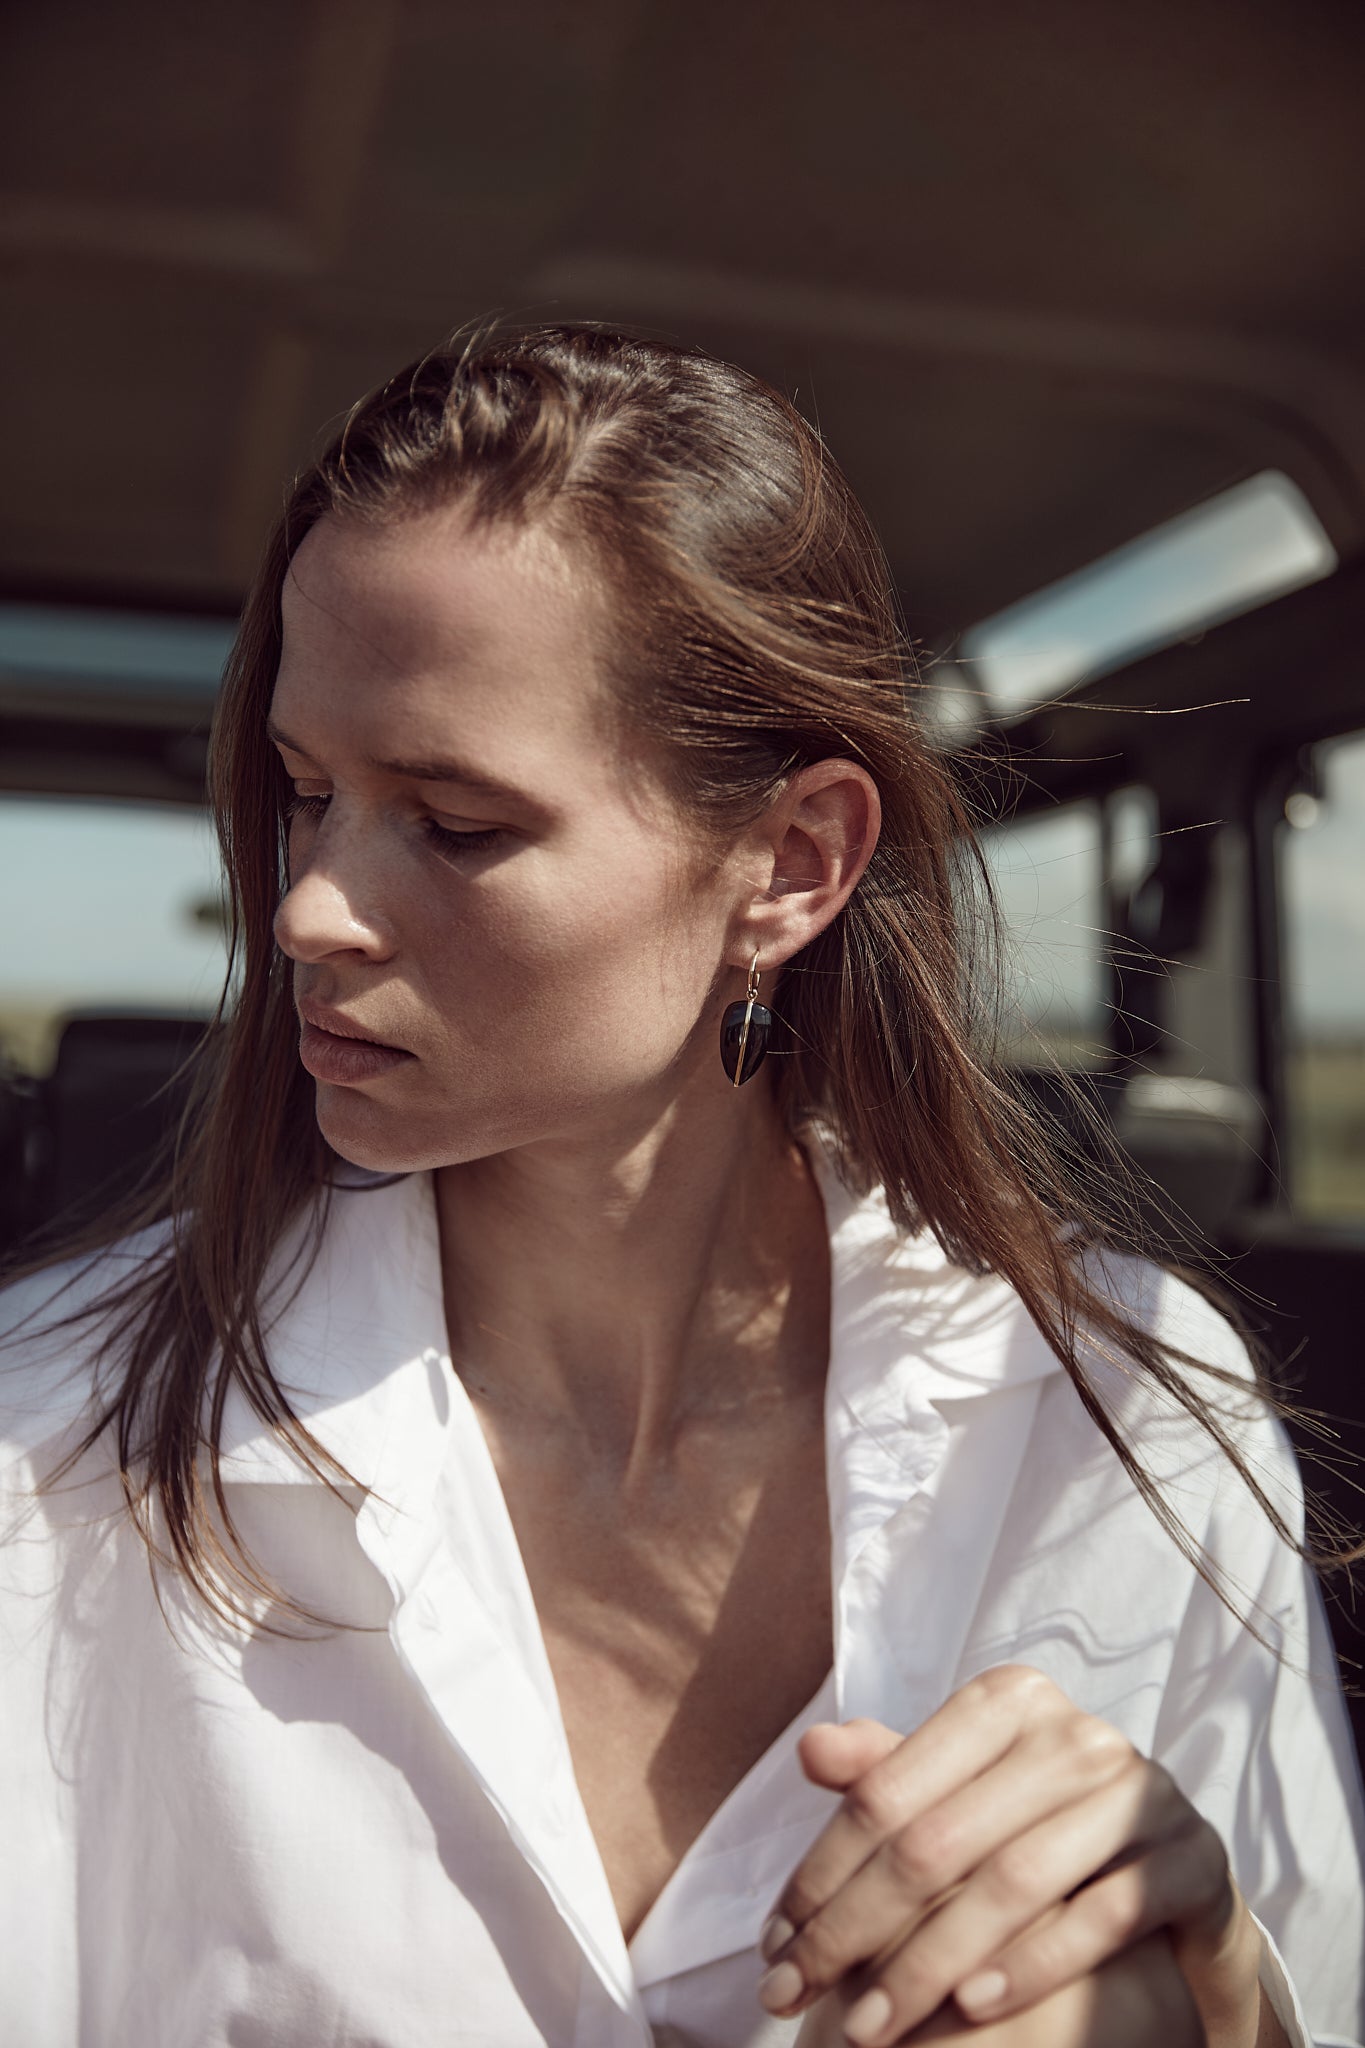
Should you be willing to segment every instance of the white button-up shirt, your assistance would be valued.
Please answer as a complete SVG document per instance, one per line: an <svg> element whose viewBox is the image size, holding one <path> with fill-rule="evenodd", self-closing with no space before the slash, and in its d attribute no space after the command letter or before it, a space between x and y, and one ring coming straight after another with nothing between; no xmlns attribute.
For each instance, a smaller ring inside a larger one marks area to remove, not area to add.
<svg viewBox="0 0 1365 2048"><path fill-rule="evenodd" d="M779 2048L841 2038L831 2020L775 2021L758 2010L756 1938L777 1893L835 1804L800 1774L794 1737L809 1720L866 1715L908 1732L974 1673L1005 1660L1032 1664L1162 1762L1220 1833L1247 1901L1272 1937L1262 1978L1293 2041L1365 2043L1360 1786L1317 1593L1206 1438L1137 1378L1096 1365L1105 1398L1280 1659L1230 1616L1143 1504L1009 1287L950 1266L929 1236L899 1238L879 1196L853 1199L814 1154L830 1227L833 1293L826 1422L835 1630L835 1666L816 1700L725 1799L627 1947L580 1796L531 1591L482 1429L448 1358L431 1176L339 1191L312 1272L274 1312L271 1361L310 1430L366 1488L329 1492L233 1394L222 1466L233 1520L262 1572L344 1628L306 1637L276 1633L264 1595L253 1627L221 1626L164 1571L160 1602L105 1453L92 1452L60 1490L35 1499L31 1487L65 1447L89 1383L90 1334L20 1335L0 1363L5 1446L0 1598L0 2039L33 2048L621 2048ZM1233 1332L1191 1289L1133 1264L1121 1281L1138 1313L1197 1356L1247 1369ZM87 1275L43 1275L0 1298L2 1328L70 1281L64 1309L148 1249L140 1242ZM1265 1484L1297 1514L1294 1467L1278 1426L1250 1411L1238 1428Z"/></svg>

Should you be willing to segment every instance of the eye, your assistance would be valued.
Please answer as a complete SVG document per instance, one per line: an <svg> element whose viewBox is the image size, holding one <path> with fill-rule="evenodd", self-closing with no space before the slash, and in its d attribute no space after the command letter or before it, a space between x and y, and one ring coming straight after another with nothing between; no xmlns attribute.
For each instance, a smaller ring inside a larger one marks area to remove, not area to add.
<svg viewBox="0 0 1365 2048"><path fill-rule="evenodd" d="M287 821L291 822L297 817L301 816L316 821L322 814L331 798L325 795L312 795L296 792L286 806L285 815Z"/></svg>
<svg viewBox="0 0 1365 2048"><path fill-rule="evenodd" d="M434 845L447 852L466 853L478 852L491 847L504 837L504 828L492 827L467 831L459 831L441 825L433 819L426 819L423 829Z"/></svg>
<svg viewBox="0 0 1365 2048"><path fill-rule="evenodd" d="M505 828L491 827L462 831L444 825L429 817L421 821L421 829L432 845L445 854L465 854L476 853L490 848L505 836ZM286 819L290 824L298 817L316 823L322 816L331 800L329 794L295 792L286 808Z"/></svg>

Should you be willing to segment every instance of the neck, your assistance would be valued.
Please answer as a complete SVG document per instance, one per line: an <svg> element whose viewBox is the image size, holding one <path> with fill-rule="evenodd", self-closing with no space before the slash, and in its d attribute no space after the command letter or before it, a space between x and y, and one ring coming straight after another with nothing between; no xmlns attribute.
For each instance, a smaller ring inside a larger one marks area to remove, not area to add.
<svg viewBox="0 0 1365 2048"><path fill-rule="evenodd" d="M726 1093L700 1111L676 1104L636 1129L529 1146L437 1171L436 1185L448 1325L454 1362L476 1402L536 1423L571 1430L588 1453L623 1467L658 1461L692 1423L759 1418L780 1403L823 1386L828 1344L828 1241L821 1199L805 1157L781 1126L770 1094L756 1087L750 1097Z"/></svg>

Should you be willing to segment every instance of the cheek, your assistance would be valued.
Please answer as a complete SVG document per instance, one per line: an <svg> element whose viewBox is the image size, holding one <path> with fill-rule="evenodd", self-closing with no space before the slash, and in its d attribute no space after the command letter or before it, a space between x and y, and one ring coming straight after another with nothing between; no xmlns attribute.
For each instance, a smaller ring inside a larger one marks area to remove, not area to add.
<svg viewBox="0 0 1365 2048"><path fill-rule="evenodd" d="M530 852L467 878L414 878L403 908L396 967L413 1009L418 1064L369 1090L320 1090L318 1120L336 1151L358 1164L398 1171L453 1164L593 1124L672 1075L702 1016L719 966L725 907L705 885L683 892L657 841L624 846L618 834L608 858L574 863Z"/></svg>
<svg viewBox="0 0 1365 2048"><path fill-rule="evenodd" d="M458 905L432 906L423 948L422 980L430 1007L454 1042L477 1040L478 1049L500 1066L527 1057L529 1047L542 1067L599 1059L610 1069L633 1049L636 1059L669 1061L695 1023L714 976L723 926L695 895L680 904L677 874L660 862L657 846L643 846L611 862L586 863L577 871L528 854L469 883Z"/></svg>

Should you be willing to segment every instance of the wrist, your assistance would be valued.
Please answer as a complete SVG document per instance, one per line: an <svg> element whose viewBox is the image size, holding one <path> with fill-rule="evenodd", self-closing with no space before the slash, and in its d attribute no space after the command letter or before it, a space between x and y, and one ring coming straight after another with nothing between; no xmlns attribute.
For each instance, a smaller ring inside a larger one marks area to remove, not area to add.
<svg viewBox="0 0 1365 2048"><path fill-rule="evenodd" d="M1234 1886L1235 1908L1216 1946L1209 1946L1206 1937L1182 1940L1177 1933L1174 1944L1177 1960L1198 2006L1210 2048L1277 2048L1284 2038L1267 2003L1264 2012L1260 1981L1264 1944L1261 1929ZM1263 2032L1263 2021L1268 2016L1271 2032Z"/></svg>

